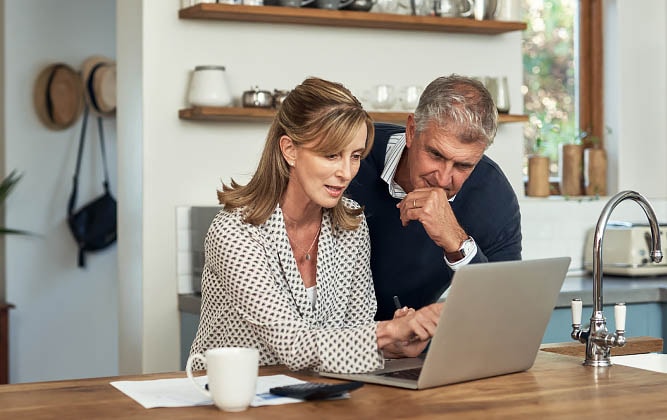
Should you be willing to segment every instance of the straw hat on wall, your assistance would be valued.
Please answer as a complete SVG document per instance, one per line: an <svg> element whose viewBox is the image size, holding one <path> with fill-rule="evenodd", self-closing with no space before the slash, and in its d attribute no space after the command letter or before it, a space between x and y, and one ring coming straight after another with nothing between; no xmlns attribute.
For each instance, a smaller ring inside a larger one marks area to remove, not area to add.
<svg viewBox="0 0 667 420"><path fill-rule="evenodd" d="M108 58L101 56L91 56L84 61L82 65L82 76L85 99L92 111L102 116L111 116L115 115L116 105L116 65L114 61Z"/></svg>
<svg viewBox="0 0 667 420"><path fill-rule="evenodd" d="M48 66L41 71L36 81L33 94L33 101L40 121L49 128L56 130L61 130L69 127L78 119L82 112L84 104L83 85L80 76L76 70L64 63L55 63Z"/></svg>

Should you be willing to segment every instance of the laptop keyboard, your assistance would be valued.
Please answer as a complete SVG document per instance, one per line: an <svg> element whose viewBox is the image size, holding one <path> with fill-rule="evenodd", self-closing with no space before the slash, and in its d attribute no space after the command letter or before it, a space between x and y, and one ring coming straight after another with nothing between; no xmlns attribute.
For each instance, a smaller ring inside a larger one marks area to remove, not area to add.
<svg viewBox="0 0 667 420"><path fill-rule="evenodd" d="M421 371L421 367L409 369L390 372L384 373L380 375L382 376L391 377L412 380L417 380L419 377Z"/></svg>

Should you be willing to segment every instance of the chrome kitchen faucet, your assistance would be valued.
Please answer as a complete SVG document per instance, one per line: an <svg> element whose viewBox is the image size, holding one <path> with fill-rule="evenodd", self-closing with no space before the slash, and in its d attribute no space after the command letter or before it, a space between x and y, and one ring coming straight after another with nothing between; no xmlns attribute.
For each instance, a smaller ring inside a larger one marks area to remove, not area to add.
<svg viewBox="0 0 667 420"><path fill-rule="evenodd" d="M625 200L630 199L638 203L644 211L649 221L652 236L650 256L653 262L659 263L662 259L661 243L658 222L654 211L649 202L641 195L634 191L622 191L611 198L603 209L596 226L593 245L593 311L588 330L581 330L582 299L572 299L572 328L571 337L575 340L586 344L586 357L583 364L587 366L605 367L611 365L610 352L612 347L622 347L626 344L625 331L626 308L624 303L617 304L614 309L616 328L615 333L609 333L606 327L606 320L603 313L602 278L602 245L604 233L609 217L616 205Z"/></svg>

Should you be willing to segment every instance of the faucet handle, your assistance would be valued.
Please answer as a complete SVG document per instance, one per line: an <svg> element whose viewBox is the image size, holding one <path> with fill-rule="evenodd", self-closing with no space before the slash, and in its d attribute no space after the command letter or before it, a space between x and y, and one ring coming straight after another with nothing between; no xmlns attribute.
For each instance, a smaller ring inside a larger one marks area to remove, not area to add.
<svg viewBox="0 0 667 420"><path fill-rule="evenodd" d="M614 306L614 311L616 330L619 331L625 331L626 315L626 307L625 303L619 303Z"/></svg>
<svg viewBox="0 0 667 420"><path fill-rule="evenodd" d="M582 302L580 298L575 298L571 300L572 318L572 325L581 325L582 307Z"/></svg>

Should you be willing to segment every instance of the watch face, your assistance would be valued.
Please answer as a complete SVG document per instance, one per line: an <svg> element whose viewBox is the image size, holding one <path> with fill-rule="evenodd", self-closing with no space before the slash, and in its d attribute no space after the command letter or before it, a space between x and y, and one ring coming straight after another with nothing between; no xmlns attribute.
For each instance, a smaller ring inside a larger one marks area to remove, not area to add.
<svg viewBox="0 0 667 420"><path fill-rule="evenodd" d="M475 244L471 237L470 239L465 240L462 245L461 252L464 256L470 255L473 251L475 247Z"/></svg>

